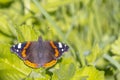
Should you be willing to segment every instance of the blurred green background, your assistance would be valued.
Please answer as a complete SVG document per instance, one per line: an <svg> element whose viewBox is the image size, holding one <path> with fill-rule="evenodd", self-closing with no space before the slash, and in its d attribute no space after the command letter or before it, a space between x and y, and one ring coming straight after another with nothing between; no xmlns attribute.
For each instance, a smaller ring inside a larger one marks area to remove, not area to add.
<svg viewBox="0 0 120 80"><path fill-rule="evenodd" d="M120 0L0 0L0 80L120 80ZM27 41L36 41L40 35L44 40L48 40L59 41L63 42L69 45L70 48L68 52L64 53L61 59L59 59L56 65L50 68L46 69L45 68L33 69L25 65L22 60L15 55L10 52L10 46L17 43Z"/></svg>

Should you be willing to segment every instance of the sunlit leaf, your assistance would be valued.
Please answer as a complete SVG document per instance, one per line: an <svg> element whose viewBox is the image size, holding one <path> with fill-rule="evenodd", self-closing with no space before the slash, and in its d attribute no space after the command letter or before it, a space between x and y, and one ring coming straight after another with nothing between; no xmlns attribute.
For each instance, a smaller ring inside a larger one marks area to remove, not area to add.
<svg viewBox="0 0 120 80"><path fill-rule="evenodd" d="M37 40L39 36L42 36L40 35L36 32L35 31L33 27L32 26L22 25L24 26L20 26L15 29L17 29L18 41L30 41Z"/></svg>
<svg viewBox="0 0 120 80"><path fill-rule="evenodd" d="M71 79L73 80L77 80L75 79L80 80L104 80L104 72L102 71L97 70L95 67L83 67L85 68L77 69L75 74L73 78Z"/></svg>
<svg viewBox="0 0 120 80"><path fill-rule="evenodd" d="M70 80L73 76L75 72L76 68L75 70L75 65L71 62L73 62L71 58L71 61L68 57L68 59L62 59L65 61L61 61L63 62L59 64L59 68L54 71L52 79L55 80Z"/></svg>
<svg viewBox="0 0 120 80"><path fill-rule="evenodd" d="M98 56L99 58L101 54L101 50L99 46L98 45L98 44L94 46L91 51L89 55L88 53L88 57L87 55L86 58L89 64L94 65L96 60L97 60Z"/></svg>
<svg viewBox="0 0 120 80"><path fill-rule="evenodd" d="M111 46L111 51L115 54L120 55L120 38L118 38Z"/></svg>
<svg viewBox="0 0 120 80"><path fill-rule="evenodd" d="M16 55L11 53L10 50L10 45L4 44L0 44L1 49L0 50L0 73L1 71L0 76L1 74L0 79L5 80L13 79L11 80L22 79L26 77L26 76L30 74L31 69L24 64L23 61L20 60Z"/></svg>

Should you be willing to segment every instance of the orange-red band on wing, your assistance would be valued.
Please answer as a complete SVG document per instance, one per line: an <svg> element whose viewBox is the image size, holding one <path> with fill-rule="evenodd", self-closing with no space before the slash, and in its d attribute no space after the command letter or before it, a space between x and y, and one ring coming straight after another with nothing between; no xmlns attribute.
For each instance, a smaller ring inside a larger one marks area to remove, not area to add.
<svg viewBox="0 0 120 80"><path fill-rule="evenodd" d="M22 57L25 58L26 56L26 49L28 48L31 43L32 42L27 42L21 54L22 54Z"/></svg>
<svg viewBox="0 0 120 80"><path fill-rule="evenodd" d="M25 60L24 63L29 66L33 68L38 68L38 64L33 63L28 60Z"/></svg>
<svg viewBox="0 0 120 80"><path fill-rule="evenodd" d="M55 49L55 57L58 57L59 56L59 52L57 48L54 44L53 41L50 41L50 45Z"/></svg>
<svg viewBox="0 0 120 80"><path fill-rule="evenodd" d="M53 66L57 61L58 60L53 60L43 65L44 68L45 66L45 68Z"/></svg>

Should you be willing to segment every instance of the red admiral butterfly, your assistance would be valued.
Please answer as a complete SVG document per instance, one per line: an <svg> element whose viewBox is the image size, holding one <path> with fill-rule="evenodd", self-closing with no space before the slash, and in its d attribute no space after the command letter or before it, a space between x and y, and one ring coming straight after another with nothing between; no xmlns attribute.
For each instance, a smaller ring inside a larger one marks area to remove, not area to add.
<svg viewBox="0 0 120 80"><path fill-rule="evenodd" d="M67 46L67 45L60 42L48 41L44 41L43 42L42 37L39 37L38 41L31 41L20 43L14 45L10 48L12 52L16 53L24 62L25 64L33 68L45 67L45 68L53 66L55 64L56 64L58 58L65 52L70 48Z"/></svg>

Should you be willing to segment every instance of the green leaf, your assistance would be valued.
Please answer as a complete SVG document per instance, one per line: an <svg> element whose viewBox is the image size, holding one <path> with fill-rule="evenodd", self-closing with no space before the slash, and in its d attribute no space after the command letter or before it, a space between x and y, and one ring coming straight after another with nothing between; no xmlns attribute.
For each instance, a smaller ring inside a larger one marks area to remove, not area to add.
<svg viewBox="0 0 120 80"><path fill-rule="evenodd" d="M105 53L103 57L116 67L117 67L120 72L120 64L110 56L106 54Z"/></svg>
<svg viewBox="0 0 120 80"><path fill-rule="evenodd" d="M102 71L97 70L95 67L83 67L85 68L77 69L75 74L73 78L70 80L104 80L104 72Z"/></svg>
<svg viewBox="0 0 120 80"><path fill-rule="evenodd" d="M92 49L91 52L86 58L89 64L94 65L96 60L97 60L98 56L99 58L101 54L101 50L98 45L97 43Z"/></svg>
<svg viewBox="0 0 120 80"><path fill-rule="evenodd" d="M64 58L64 62L63 60L60 64L57 65L59 65L58 69L56 69L53 73L52 79L55 80L70 80L73 76L75 72L75 65L73 64L72 57L71 59L69 58Z"/></svg>
<svg viewBox="0 0 120 80"><path fill-rule="evenodd" d="M9 7L11 4L12 2L13 4L14 0L0 0L0 8Z"/></svg>
<svg viewBox="0 0 120 80"><path fill-rule="evenodd" d="M0 0L0 4L7 4L13 1L14 0Z"/></svg>
<svg viewBox="0 0 120 80"><path fill-rule="evenodd" d="M120 55L120 36L111 46L111 51L114 53L112 54Z"/></svg>
<svg viewBox="0 0 120 80"><path fill-rule="evenodd" d="M42 36L40 35L39 34L39 33L35 31L33 27L31 26L25 25L23 25L16 28L17 29L18 41L22 42L25 41L30 41L37 40L39 36Z"/></svg>
<svg viewBox="0 0 120 80"><path fill-rule="evenodd" d="M6 44L2 44L1 42L0 47L1 47L0 50L0 73L1 71L0 75L0 79L3 80L11 80L9 79L14 80L22 79L25 78L28 74L29 76L29 74L31 71L31 69L24 64L23 61L20 60L16 55L11 53L10 50L10 45Z"/></svg>
<svg viewBox="0 0 120 80"><path fill-rule="evenodd" d="M34 71L36 70L32 71L31 74L24 80L34 80L32 79L37 80L49 80L50 78L50 76L46 74L44 74L40 72L39 73L40 69L39 71ZM40 70L42 71L42 69ZM44 73L44 70L43 71Z"/></svg>
<svg viewBox="0 0 120 80"><path fill-rule="evenodd" d="M0 17L1 15L0 20L0 42L10 42L12 37L13 39L14 37L14 33L13 32L14 30L12 26L10 26L9 22L10 24L10 21L5 19L8 19L6 17L8 16L5 15L3 16L4 13L0 13Z"/></svg>

